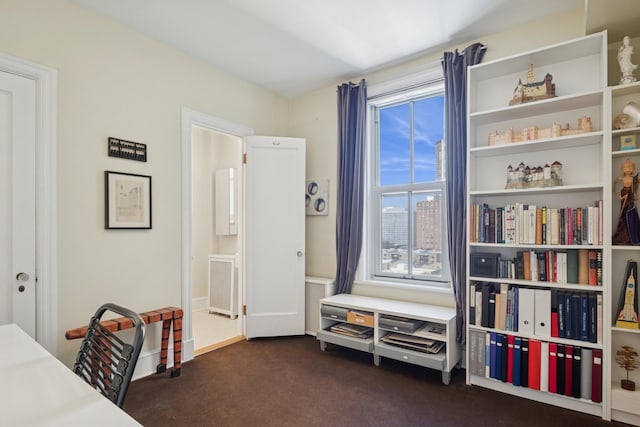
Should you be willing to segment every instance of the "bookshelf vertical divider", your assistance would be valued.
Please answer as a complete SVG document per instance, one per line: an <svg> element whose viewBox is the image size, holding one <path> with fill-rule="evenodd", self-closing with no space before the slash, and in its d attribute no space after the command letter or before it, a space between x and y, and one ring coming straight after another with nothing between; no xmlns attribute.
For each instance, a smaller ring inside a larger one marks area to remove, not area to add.
<svg viewBox="0 0 640 427"><path fill-rule="evenodd" d="M467 95L467 284L466 349L467 383L610 419L611 415L611 237L612 211L611 104L607 82L607 32L603 32L469 67ZM548 371L551 365L571 371L571 376L551 382ZM522 362L527 358L527 375L522 378L523 364L516 373L515 360ZM559 364L548 355L559 356L561 350L566 363ZM523 356L525 343L535 357ZM587 391L585 378L597 385ZM527 101L508 105L517 96ZM495 300L488 311L492 295Z"/></svg>

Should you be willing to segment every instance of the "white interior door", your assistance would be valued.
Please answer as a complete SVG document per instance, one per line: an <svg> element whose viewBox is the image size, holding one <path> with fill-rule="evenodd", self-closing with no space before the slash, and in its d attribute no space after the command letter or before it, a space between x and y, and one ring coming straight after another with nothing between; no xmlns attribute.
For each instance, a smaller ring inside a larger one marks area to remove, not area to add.
<svg viewBox="0 0 640 427"><path fill-rule="evenodd" d="M35 227L35 119L36 115L35 96L35 81L0 71L0 275L0 324L15 323L36 339L36 232Z"/></svg>
<svg viewBox="0 0 640 427"><path fill-rule="evenodd" d="M246 138L246 231L245 235L246 307L246 329L245 334L247 338L270 336L303 335L305 328L305 188L305 140L301 138L291 138L252 136Z"/></svg>

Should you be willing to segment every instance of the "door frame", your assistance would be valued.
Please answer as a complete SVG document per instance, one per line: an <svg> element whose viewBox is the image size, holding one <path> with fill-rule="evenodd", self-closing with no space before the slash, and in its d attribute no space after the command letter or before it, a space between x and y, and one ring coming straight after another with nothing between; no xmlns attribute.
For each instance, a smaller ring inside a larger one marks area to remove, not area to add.
<svg viewBox="0 0 640 427"><path fill-rule="evenodd" d="M192 321L192 270L191 266L192 250L192 204L193 200L192 187L192 129L193 125L242 138L255 134L253 128L231 122L224 119L193 110L183 106L181 113L181 167L182 203L181 214L182 218L181 225L181 301L183 312L183 361L193 360L194 356L194 347ZM244 290L242 277L238 282L240 286L239 292L242 296ZM240 266L244 265L243 260L244 248L241 244ZM239 212L242 224L244 224L244 212Z"/></svg>
<svg viewBox="0 0 640 427"><path fill-rule="evenodd" d="M36 270L37 274L36 297L36 340L53 354L57 355L57 333L58 329L57 296L58 285L57 280L57 171L56 159L57 153L57 70L0 52L0 70L36 81L36 187L35 191L36 203Z"/></svg>

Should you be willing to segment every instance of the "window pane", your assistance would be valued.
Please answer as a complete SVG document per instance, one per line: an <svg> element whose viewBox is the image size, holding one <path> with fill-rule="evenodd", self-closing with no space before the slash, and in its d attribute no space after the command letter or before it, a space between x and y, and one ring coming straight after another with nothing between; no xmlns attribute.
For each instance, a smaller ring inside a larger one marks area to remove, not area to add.
<svg viewBox="0 0 640 427"><path fill-rule="evenodd" d="M414 182L430 182L442 180L442 153L444 102L444 96L437 96L414 102Z"/></svg>
<svg viewBox="0 0 640 427"><path fill-rule="evenodd" d="M437 276L441 275L442 243L441 201L442 203L441 191L432 191L428 192L413 193L412 202L413 217L415 218L415 235L413 247L413 275L433 275Z"/></svg>
<svg viewBox="0 0 640 427"><path fill-rule="evenodd" d="M408 194L402 194L400 195L388 195L382 196L381 229L382 234L381 239L382 245L381 262L380 271L384 272L404 274L408 274L407 248L408 250Z"/></svg>
<svg viewBox="0 0 640 427"><path fill-rule="evenodd" d="M408 103L384 108L380 110L379 135L380 139L379 144L379 166L380 186L402 184L410 183L410 106Z"/></svg>

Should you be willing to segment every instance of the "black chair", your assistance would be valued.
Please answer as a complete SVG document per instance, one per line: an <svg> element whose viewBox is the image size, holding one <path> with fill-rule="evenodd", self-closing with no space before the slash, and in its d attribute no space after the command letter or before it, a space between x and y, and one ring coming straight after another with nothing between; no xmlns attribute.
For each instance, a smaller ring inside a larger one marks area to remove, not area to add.
<svg viewBox="0 0 640 427"><path fill-rule="evenodd" d="M79 376L119 407L122 407L142 346L145 334L145 323L138 314L128 309L111 303L107 303L101 306L92 318L87 328L87 332L79 350L73 370ZM101 323L102 315L109 310L129 320L119 319L111 322L104 321L115 330L133 328L133 336L130 342L125 342ZM127 322L132 322L133 326Z"/></svg>

